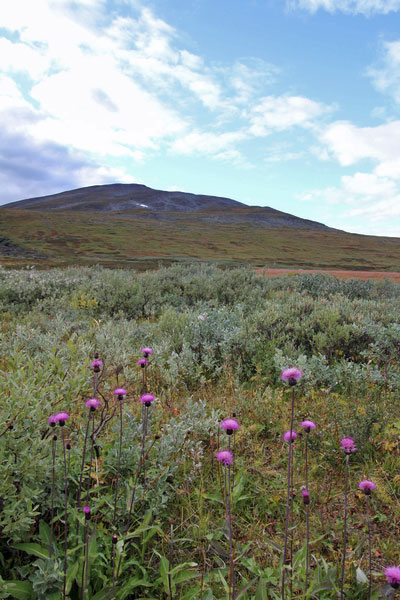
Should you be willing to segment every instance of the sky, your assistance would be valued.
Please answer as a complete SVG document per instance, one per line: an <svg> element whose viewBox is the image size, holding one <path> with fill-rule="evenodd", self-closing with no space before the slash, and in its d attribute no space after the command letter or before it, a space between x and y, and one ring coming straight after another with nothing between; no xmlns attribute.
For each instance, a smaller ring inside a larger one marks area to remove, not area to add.
<svg viewBox="0 0 400 600"><path fill-rule="evenodd" d="M0 5L0 204L92 185L118 182L144 184L152 188L228 197L250 205L268 206L350 232L400 237L400 0L1 0Z"/></svg>

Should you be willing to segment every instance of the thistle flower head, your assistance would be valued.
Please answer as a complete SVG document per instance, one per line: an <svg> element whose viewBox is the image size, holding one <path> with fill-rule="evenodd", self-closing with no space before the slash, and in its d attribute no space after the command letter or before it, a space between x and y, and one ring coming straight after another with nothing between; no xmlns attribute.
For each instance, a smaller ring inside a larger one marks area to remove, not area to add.
<svg viewBox="0 0 400 600"><path fill-rule="evenodd" d="M141 368L143 368L148 364L148 360L144 358L142 358L138 360L137 363Z"/></svg>
<svg viewBox="0 0 400 600"><path fill-rule="evenodd" d="M295 367L291 367L286 369L281 372L281 379L286 382L291 386L292 386L296 385L303 375L303 372L299 369Z"/></svg>
<svg viewBox="0 0 400 600"><path fill-rule="evenodd" d="M55 426L57 422L56 415L52 415L48 417L47 422L50 426L54 427Z"/></svg>
<svg viewBox="0 0 400 600"><path fill-rule="evenodd" d="M155 398L154 395L148 393L141 396L140 401L147 407L149 407L151 405Z"/></svg>
<svg viewBox="0 0 400 600"><path fill-rule="evenodd" d="M89 398L85 403L86 407L90 408L88 409L94 410L100 405L100 401L96 398Z"/></svg>
<svg viewBox="0 0 400 600"><path fill-rule="evenodd" d="M301 424L301 425L308 434L311 430L316 428L316 426L314 422L310 420L304 420Z"/></svg>
<svg viewBox="0 0 400 600"><path fill-rule="evenodd" d="M372 490L376 489L376 485L373 481L369 480L364 480L359 483L359 489L363 490L366 495L370 495L372 491Z"/></svg>
<svg viewBox="0 0 400 600"><path fill-rule="evenodd" d="M141 353L146 357L153 354L153 352L152 348L148 347L145 347L141 349Z"/></svg>
<svg viewBox="0 0 400 600"><path fill-rule="evenodd" d="M392 566L390 566L385 569L384 573L388 579L388 583L394 588L398 588L400 585L400 567Z"/></svg>
<svg viewBox="0 0 400 600"><path fill-rule="evenodd" d="M64 412L60 412L54 415L55 422L60 424L60 426L63 426L65 423L70 417L70 416L68 413Z"/></svg>
<svg viewBox="0 0 400 600"><path fill-rule="evenodd" d="M304 487L301 491L303 499L303 503L306 505L310 503L310 496L309 491L305 488Z"/></svg>
<svg viewBox="0 0 400 600"><path fill-rule="evenodd" d="M228 435L230 435L239 428L239 424L237 420L233 418L228 418L221 422L220 427L224 430L225 430Z"/></svg>
<svg viewBox="0 0 400 600"><path fill-rule="evenodd" d="M356 451L357 449L354 442L354 439L350 437L345 437L341 439L341 444L342 448L346 454L350 454Z"/></svg>
<svg viewBox="0 0 400 600"><path fill-rule="evenodd" d="M117 396L122 398L123 396L127 394L127 393L126 389L122 388L116 388L113 393Z"/></svg>
<svg viewBox="0 0 400 600"><path fill-rule="evenodd" d="M292 443L297 436L297 434L296 432L292 430L292 431L289 430L284 433L284 440Z"/></svg>
<svg viewBox="0 0 400 600"><path fill-rule="evenodd" d="M83 510L85 517L86 520L90 520L91 514L91 510L89 506L85 506L84 505Z"/></svg>
<svg viewBox="0 0 400 600"><path fill-rule="evenodd" d="M103 363L101 360L97 359L96 359L92 361L90 365L92 369L93 369L95 373L98 373L103 365Z"/></svg>
<svg viewBox="0 0 400 600"><path fill-rule="evenodd" d="M221 450L217 452L216 456L217 460L221 461L225 466L227 465L231 465L233 461L233 457L232 453L228 450Z"/></svg>

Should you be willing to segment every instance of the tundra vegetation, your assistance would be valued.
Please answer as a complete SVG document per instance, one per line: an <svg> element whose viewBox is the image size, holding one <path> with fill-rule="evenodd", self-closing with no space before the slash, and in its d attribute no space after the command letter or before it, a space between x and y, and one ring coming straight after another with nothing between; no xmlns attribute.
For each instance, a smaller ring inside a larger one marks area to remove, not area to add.
<svg viewBox="0 0 400 600"><path fill-rule="evenodd" d="M387 281L340 280L323 274L284 275L268 279L248 269L225 270L205 265L169 267L146 273L98 268L0 270L1 351L0 476L0 597L33 600L171 599L182 600L374 599L396 597L399 582L400 468L399 436L400 350L400 285ZM293 367L300 374L295 382L281 372Z"/></svg>

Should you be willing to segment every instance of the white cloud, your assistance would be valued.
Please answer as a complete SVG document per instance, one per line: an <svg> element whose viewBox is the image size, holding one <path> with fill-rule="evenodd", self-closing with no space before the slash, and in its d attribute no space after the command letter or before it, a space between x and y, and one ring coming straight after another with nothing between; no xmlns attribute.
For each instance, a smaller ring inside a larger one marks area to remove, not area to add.
<svg viewBox="0 0 400 600"><path fill-rule="evenodd" d="M249 118L250 122L250 132L256 136L265 136L273 130L281 131L295 126L308 127L319 117L326 113L330 109L322 104L301 96L269 96L263 98L250 112Z"/></svg>
<svg viewBox="0 0 400 600"><path fill-rule="evenodd" d="M387 14L391 12L400 10L400 0L287 0L287 7L294 9L302 9L314 13L320 9L326 10L331 13L340 12L351 14L363 14L367 16L374 14Z"/></svg>
<svg viewBox="0 0 400 600"><path fill-rule="evenodd" d="M382 43L382 54L379 62L374 66L370 67L367 71L374 85L379 91L390 94L398 104L400 101L400 40Z"/></svg>
<svg viewBox="0 0 400 600"><path fill-rule="evenodd" d="M400 153L399 141L400 137L400 121L394 121L374 127L358 127L347 121L338 121L329 125L323 130L321 129L319 137L321 142L332 156L337 159L342 166L349 166L354 164L363 159L371 159L381 164L391 162L399 157Z"/></svg>

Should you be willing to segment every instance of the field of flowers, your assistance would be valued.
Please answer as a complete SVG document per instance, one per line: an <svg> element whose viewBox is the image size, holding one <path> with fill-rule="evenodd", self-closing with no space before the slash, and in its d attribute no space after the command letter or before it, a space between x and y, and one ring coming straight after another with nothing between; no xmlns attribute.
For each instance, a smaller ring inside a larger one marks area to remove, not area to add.
<svg viewBox="0 0 400 600"><path fill-rule="evenodd" d="M31 600L127 600L132 599L219 600L370 599L395 598L400 592L400 410L400 284L340 279L320 273L265 278L248 269L225 270L208 265L170 267L140 274L127 270L109 270L98 267L48 270L0 270L0 390L0 598Z"/></svg>

